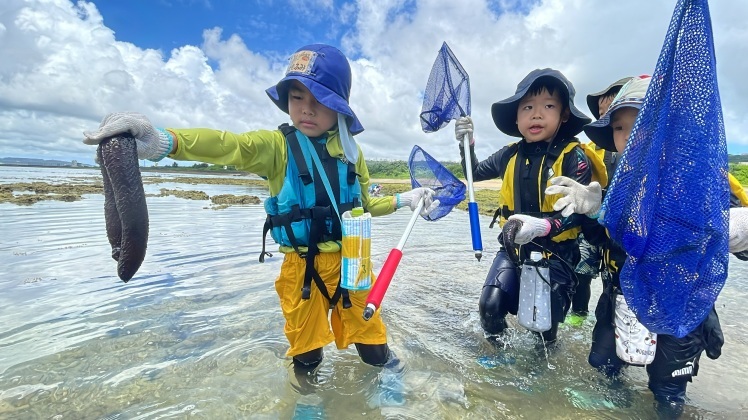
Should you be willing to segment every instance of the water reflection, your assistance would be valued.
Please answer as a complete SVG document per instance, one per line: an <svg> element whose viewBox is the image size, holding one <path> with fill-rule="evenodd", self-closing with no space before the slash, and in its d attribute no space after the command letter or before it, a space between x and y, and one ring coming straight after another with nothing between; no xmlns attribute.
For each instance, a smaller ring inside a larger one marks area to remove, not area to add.
<svg viewBox="0 0 748 420"><path fill-rule="evenodd" d="M285 355L287 345L273 283L281 265L279 256L258 263L264 213L261 205L234 206L221 210L208 209L207 202L165 197L148 198L152 234L145 263L128 285L118 280L105 234L102 196L92 194L77 202L42 202L26 207L0 204L0 288L0 418L159 418L195 416L207 418L291 418L299 402L322 410L328 418L349 418L364 415L376 418L650 418L652 401L643 369L629 369L621 384L599 376L586 362L593 320L589 319L579 328L562 328L559 347L547 355L531 350L534 336L517 328L506 346L494 346L484 338L477 315L477 299L495 247L495 234L483 217L484 262L473 258L467 213L456 212L433 224L419 219L405 248L404 257L382 306L391 346L406 364L402 380L404 406L381 406L376 403L380 370L361 363L354 349L339 351L329 346L317 376L300 385ZM747 390L748 323L739 309L748 305L744 263L731 259L729 279L717 304L727 342L720 360L702 359L702 369L689 390L688 417L739 418L748 415L744 396ZM403 212L375 220L372 241L374 267L379 267L400 238L410 214ZM0 167L0 183L34 180L95 179L97 171L43 170L11 171ZM266 194L261 188L207 185L188 186L212 194ZM595 282L593 296L600 293L599 283ZM301 387L311 388L311 393L299 393Z"/></svg>

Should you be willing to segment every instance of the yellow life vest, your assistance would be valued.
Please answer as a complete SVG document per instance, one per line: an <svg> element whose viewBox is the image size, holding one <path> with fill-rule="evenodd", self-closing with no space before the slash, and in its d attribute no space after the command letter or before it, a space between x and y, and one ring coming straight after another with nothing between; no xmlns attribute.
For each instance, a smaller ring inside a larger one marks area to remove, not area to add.
<svg viewBox="0 0 748 420"><path fill-rule="evenodd" d="M601 149L598 150L591 144L580 143L579 145L582 149L590 162L592 173L592 181L596 181L600 184L602 188L606 188L612 174L608 174L604 160L605 150Z"/></svg>
<svg viewBox="0 0 748 420"><path fill-rule="evenodd" d="M739 201L740 205L744 207L748 206L748 195L745 191L743 187L740 183L732 174L728 172L728 180L731 192L731 203L734 201Z"/></svg>
<svg viewBox="0 0 748 420"><path fill-rule="evenodd" d="M549 216L554 213L553 205L562 195L547 195L543 192L550 184L550 178L561 175L564 156L580 144L578 140L572 138L563 148L553 162L549 170L546 159L553 158L549 153L545 155L541 163L541 171L549 171L545 184L541 185L544 177L538 174L538 192L539 202L542 197L541 214L532 216ZM509 146L517 148L514 154L508 161L502 180L502 186L500 192L500 201L496 216L500 215L499 225L503 226L509 216L515 212L515 173L516 161L520 145L516 143ZM590 154L595 155L597 159L590 159L594 179L603 185L607 185L607 175L603 161L590 148L589 153L585 152L589 159ZM582 229L578 227L574 227L551 238L555 243L576 238Z"/></svg>

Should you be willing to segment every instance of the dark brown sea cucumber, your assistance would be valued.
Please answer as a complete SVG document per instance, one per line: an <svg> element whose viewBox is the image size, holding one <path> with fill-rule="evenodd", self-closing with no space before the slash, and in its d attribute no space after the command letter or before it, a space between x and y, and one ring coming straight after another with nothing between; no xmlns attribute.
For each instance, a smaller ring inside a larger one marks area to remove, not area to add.
<svg viewBox="0 0 748 420"><path fill-rule="evenodd" d="M515 242L515 238L522 226L522 222L516 219L507 220L502 229L502 234L500 238L503 242L502 244L511 260L519 264L519 257L517 251L517 246Z"/></svg>
<svg viewBox="0 0 748 420"><path fill-rule="evenodd" d="M149 230L149 222L144 190L138 163L136 140L127 133L102 140L97 149L97 156L102 170L105 199L104 210L107 236L112 248L112 258L119 262L117 269L119 278L125 282L129 281L140 267L145 257Z"/></svg>

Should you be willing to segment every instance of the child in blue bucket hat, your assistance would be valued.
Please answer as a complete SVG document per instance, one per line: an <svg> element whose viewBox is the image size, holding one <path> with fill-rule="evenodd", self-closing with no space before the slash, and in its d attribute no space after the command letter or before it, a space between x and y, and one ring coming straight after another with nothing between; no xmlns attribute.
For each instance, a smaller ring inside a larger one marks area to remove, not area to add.
<svg viewBox="0 0 748 420"><path fill-rule="evenodd" d="M196 129L154 128L145 116L135 113L114 113L105 117L98 130L85 133L84 143L95 145L106 138L129 131L136 139L139 158L158 161L168 156L173 159L234 166L239 170L255 173L267 179L270 195L264 206L268 214L264 228L261 261L265 258L264 236L269 232L285 257L275 285L286 322L284 330L290 345L287 355L291 357L296 371L303 374L314 371L323 359L323 347L334 341L340 350L354 344L362 360L373 366L397 365L398 361L387 346L386 329L378 313L367 322L361 317L369 291L348 291L340 287L341 252L341 229L339 216L344 212L361 206L373 216L387 215L404 206L415 211L420 199L426 200L422 214L427 215L439 204L433 202L433 189L419 188L394 196L370 197L368 190L370 178L362 150L353 138L365 130L349 104L352 76L348 59L336 48L322 43L300 47L292 56L284 77L266 91L273 103L290 116L293 126L285 124L274 130L260 130L236 134L219 130L200 128ZM325 171L319 171L313 154L319 158Z"/></svg>
<svg viewBox="0 0 748 420"><path fill-rule="evenodd" d="M518 265L530 258L532 252L540 252L548 262L552 289L550 294L551 328L540 333L546 343L556 342L558 325L568 312L575 282L573 266L579 261L579 251L576 243L581 217L574 216L564 217L552 209L557 197L543 193L550 179L561 174L570 177L583 184L589 183L592 178L590 163L575 137L591 119L574 106L575 89L569 80L559 71L548 68L532 70L518 85L515 94L492 105L492 116L498 130L520 140L502 148L484 161L478 162L472 140L470 150L474 180L479 181L496 178L502 179L499 204L490 227L498 220L502 227L510 220L517 220L522 223L513 243L503 234L499 235L500 246L484 283L479 302L479 310L482 327L488 335L501 334L507 327L506 314L518 314L520 287ZM463 117L456 122L456 138L459 142L466 133L473 134L473 124L470 117ZM461 148L462 164L465 171L465 151ZM512 259L512 254L518 254L519 260Z"/></svg>

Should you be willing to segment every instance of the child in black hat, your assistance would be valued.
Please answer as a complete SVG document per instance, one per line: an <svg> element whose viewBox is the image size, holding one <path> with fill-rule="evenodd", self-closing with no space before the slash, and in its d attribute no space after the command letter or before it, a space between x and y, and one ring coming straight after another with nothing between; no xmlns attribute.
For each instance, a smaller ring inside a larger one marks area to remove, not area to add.
<svg viewBox="0 0 748 420"><path fill-rule="evenodd" d="M498 334L506 330L506 313L518 314L520 282L517 264L529 258L532 252L539 251L548 262L552 289L550 294L551 328L542 332L543 339L550 343L555 342L559 322L563 322L570 305L571 295L576 281L573 268L579 260L579 251L576 241L582 217L563 217L552 208L557 196L546 195L544 191L550 179L561 174L587 185L592 177L590 163L575 136L590 119L574 106L574 87L559 70L538 69L529 73L519 84L514 95L492 105L493 120L501 132L522 139L503 148L482 162L478 162L474 152L474 147L470 147L474 181L502 178L499 207L494 216L493 225L497 217L502 228L509 219L522 222L513 244L499 236L500 247L485 281L479 303L479 309L482 327L489 334ZM473 126L470 116L457 120L455 128L457 141L461 140L466 133L472 134ZM519 261L512 260L508 251L518 251ZM461 149L464 170L465 151Z"/></svg>

